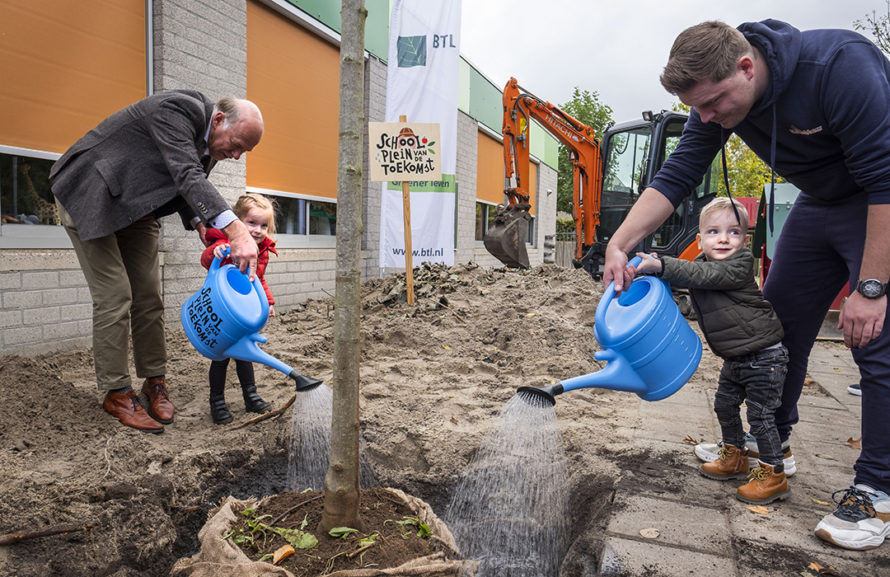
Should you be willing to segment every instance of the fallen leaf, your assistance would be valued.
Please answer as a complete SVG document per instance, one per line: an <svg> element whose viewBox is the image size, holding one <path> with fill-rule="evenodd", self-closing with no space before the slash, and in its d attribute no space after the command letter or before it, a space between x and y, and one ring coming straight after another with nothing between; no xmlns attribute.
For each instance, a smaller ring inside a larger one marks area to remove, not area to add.
<svg viewBox="0 0 890 577"><path fill-rule="evenodd" d="M861 443L861 437L857 439L853 439L851 436L846 442L851 448L856 449L860 449L862 448Z"/></svg>
<svg viewBox="0 0 890 577"><path fill-rule="evenodd" d="M684 443L695 445L699 444L699 441L697 440L693 437L689 435L687 435L683 440Z"/></svg>
<svg viewBox="0 0 890 577"><path fill-rule="evenodd" d="M765 515L769 514L769 510L766 507L762 506L748 506L747 509L757 514Z"/></svg>
<svg viewBox="0 0 890 577"><path fill-rule="evenodd" d="M813 382L814 381L810 378L805 378L804 383L804 385L808 386L812 384Z"/></svg>
<svg viewBox="0 0 890 577"><path fill-rule="evenodd" d="M536 312L526 313L526 317L529 318L536 316Z"/></svg>
<svg viewBox="0 0 890 577"><path fill-rule="evenodd" d="M641 536L648 539L654 539L658 537L661 533L655 528L646 528L639 531Z"/></svg>
<svg viewBox="0 0 890 577"><path fill-rule="evenodd" d="M450 420L453 424L457 425L458 424L458 420L456 418L452 417L451 416Z"/></svg>
<svg viewBox="0 0 890 577"><path fill-rule="evenodd" d="M808 565L808 569L819 571L823 569L824 567L820 564L816 562L812 562Z"/></svg>
<svg viewBox="0 0 890 577"><path fill-rule="evenodd" d="M447 345L443 345L443 348L446 350L451 350L451 347Z"/></svg>
<svg viewBox="0 0 890 577"><path fill-rule="evenodd" d="M820 500L813 498L811 498L812 502L819 505L826 506L831 506L832 504L828 502Z"/></svg>
<svg viewBox="0 0 890 577"><path fill-rule="evenodd" d="M289 544L281 547L274 552L273 557L273 564L276 565L289 556L295 553L295 549Z"/></svg>

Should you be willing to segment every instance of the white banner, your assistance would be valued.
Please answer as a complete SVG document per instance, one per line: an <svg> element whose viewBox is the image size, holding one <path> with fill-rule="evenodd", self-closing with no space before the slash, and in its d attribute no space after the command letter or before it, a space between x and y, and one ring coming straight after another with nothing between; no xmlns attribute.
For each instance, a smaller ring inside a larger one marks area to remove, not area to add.
<svg viewBox="0 0 890 577"><path fill-rule="evenodd" d="M387 87L386 122L398 122L403 115L408 123L438 123L440 127L442 181L411 182L411 209L412 259L414 265L424 262L441 262L449 266L454 264L455 167L456 163L460 18L460 0L395 0L391 14ZM380 254L380 268L405 268L401 183L382 183Z"/></svg>

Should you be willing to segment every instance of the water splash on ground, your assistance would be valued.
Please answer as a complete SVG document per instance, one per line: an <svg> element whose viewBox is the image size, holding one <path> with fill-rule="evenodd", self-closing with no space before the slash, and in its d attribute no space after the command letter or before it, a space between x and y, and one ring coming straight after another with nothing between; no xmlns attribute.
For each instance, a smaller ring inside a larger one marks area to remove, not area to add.
<svg viewBox="0 0 890 577"><path fill-rule="evenodd" d="M287 489L291 491L302 491L309 488L319 491L324 490L324 479L328 468L331 440L332 408L333 395L331 389L323 384L311 389L297 392L293 407L287 480ZM369 488L377 485L375 472L360 453L360 483L363 488Z"/></svg>
<svg viewBox="0 0 890 577"><path fill-rule="evenodd" d="M289 491L300 491L310 488L318 491L323 490L324 479L328 466L332 409L332 390L326 386L322 385L305 391L297 392L293 408L291 423L291 433L287 485Z"/></svg>
<svg viewBox="0 0 890 577"><path fill-rule="evenodd" d="M555 412L550 402L540 396L518 394L507 403L461 478L444 516L464 556L480 562L478 577L555 577L568 545L569 524L567 472L562 443Z"/></svg>

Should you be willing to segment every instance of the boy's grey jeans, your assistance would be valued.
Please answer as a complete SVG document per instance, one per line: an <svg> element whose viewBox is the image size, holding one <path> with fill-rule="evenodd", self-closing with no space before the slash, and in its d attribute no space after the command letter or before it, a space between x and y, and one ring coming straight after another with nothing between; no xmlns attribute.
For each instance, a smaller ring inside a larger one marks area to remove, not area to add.
<svg viewBox="0 0 890 577"><path fill-rule="evenodd" d="M760 461L774 466L783 464L783 453L775 419L775 411L781 403L783 387L787 371L788 353L785 347L781 344L747 355L726 359L720 373L714 406L722 431L724 444L731 444L739 448L744 448L744 432L740 415L740 404L745 401L747 408L747 418L751 434L757 439Z"/></svg>

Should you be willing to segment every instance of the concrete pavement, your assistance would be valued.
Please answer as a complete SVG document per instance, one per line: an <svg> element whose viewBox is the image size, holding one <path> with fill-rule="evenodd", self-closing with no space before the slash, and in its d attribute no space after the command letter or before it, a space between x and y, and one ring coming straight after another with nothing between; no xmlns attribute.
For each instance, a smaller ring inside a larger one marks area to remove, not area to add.
<svg viewBox="0 0 890 577"><path fill-rule="evenodd" d="M766 513L758 513L734 497L739 481L718 482L704 478L696 471L699 465L687 436L708 442L719 440L720 430L712 408L714 389L706 392L682 389L670 398L654 403L639 401L640 426L633 431L634 449L651 456L650 461L634 464L617 485L614 511L607 527L600 575L761 577L835 575L846 577L890 577L890 540L873 551L848 551L823 542L812 533L820 518L836 509L831 493L848 487L853 477L853 465L860 452L847 444L848 438L860 438L860 397L848 393L847 386L858 381L858 371L848 350L840 343L820 340L813 349L808 372L812 382L806 386L799 404L800 421L791 436L791 447L797 463L797 473L788 479L792 497L766 506ZM644 537L640 531L655 529L657 537Z"/></svg>

